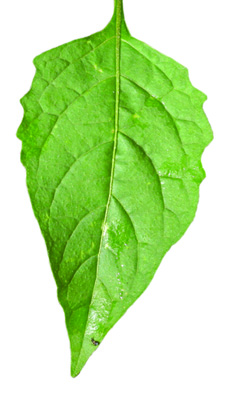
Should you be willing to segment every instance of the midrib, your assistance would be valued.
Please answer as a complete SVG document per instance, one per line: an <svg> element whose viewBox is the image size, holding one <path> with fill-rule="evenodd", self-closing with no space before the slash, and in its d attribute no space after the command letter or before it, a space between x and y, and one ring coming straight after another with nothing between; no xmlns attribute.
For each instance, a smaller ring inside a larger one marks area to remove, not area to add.
<svg viewBox="0 0 230 393"><path fill-rule="evenodd" d="M110 204L112 195L113 181L114 177L115 161L117 145L118 130L119 124L119 107L120 85L120 56L121 34L122 8L122 0L115 0L116 24L116 45L115 49L116 65L116 81L115 100L115 104L114 139L112 159L111 166L111 171L108 200L106 207L105 214L102 226L102 230L99 249L98 254L96 274L95 284L98 274L99 261L101 252L106 225L108 214ZM93 295L92 294L91 304L93 299ZM94 295L94 289L93 292Z"/></svg>
<svg viewBox="0 0 230 393"><path fill-rule="evenodd" d="M108 214L110 204L112 195L113 181L114 177L115 161L117 147L117 143L119 122L119 107L120 85L120 56L121 34L122 10L122 0L115 0L116 24L116 45L115 49L116 65L116 81L115 100L115 104L114 139L112 159L111 166L111 171L108 200L106 207L105 214L102 226L102 230L99 249L98 253L97 264L95 284L97 279L98 273L99 262L105 231ZM92 303L94 292L94 288L93 291L91 302Z"/></svg>
<svg viewBox="0 0 230 393"><path fill-rule="evenodd" d="M98 274L99 263L100 257L106 225L110 203L111 202L113 183L115 164L115 159L117 146L117 142L119 122L119 113L120 79L120 57L121 35L122 9L122 0L115 0L115 7L116 29L116 45L115 49L116 67L116 79L115 102L114 137L113 146L113 150L111 166L111 171L108 200L106 207L105 214L102 226L102 230L99 249L98 253L96 273L94 286L91 299L88 310L88 314L85 329L83 338L81 348L78 359L77 366L81 355L81 351L84 344L85 335L87 330L88 324L88 318L90 310L94 297L94 292Z"/></svg>

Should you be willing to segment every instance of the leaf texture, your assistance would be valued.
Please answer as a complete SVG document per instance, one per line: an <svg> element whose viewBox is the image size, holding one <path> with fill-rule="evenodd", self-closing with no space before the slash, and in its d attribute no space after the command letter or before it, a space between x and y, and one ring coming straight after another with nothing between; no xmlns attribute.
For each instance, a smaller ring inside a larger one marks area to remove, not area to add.
<svg viewBox="0 0 230 393"><path fill-rule="evenodd" d="M34 212L46 242L52 270L57 284L59 300L64 310L71 347L71 375L76 376L109 330L148 286L165 253L184 233L193 219L197 207L199 186L205 175L200 160L204 149L212 139L212 132L202 108L206 96L191 85L186 68L132 37L126 28L121 0L116 0L113 18L103 31L82 39L76 40L48 51L35 58L36 73L30 90L21 100L25 113L17 135L22 141L21 159L27 171L27 184Z"/></svg>

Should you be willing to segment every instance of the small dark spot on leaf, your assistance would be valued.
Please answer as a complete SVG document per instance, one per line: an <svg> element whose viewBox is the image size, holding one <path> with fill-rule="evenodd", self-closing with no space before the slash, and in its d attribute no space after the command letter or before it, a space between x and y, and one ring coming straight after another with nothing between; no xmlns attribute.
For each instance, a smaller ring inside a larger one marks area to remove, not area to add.
<svg viewBox="0 0 230 393"><path fill-rule="evenodd" d="M101 342L95 341L92 337L91 342L92 342L94 346L98 346L100 343Z"/></svg>

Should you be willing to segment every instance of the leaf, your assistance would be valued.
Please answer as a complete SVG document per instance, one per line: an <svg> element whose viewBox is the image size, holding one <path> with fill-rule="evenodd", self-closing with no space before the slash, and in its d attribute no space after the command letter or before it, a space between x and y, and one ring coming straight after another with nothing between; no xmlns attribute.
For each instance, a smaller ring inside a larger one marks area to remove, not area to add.
<svg viewBox="0 0 230 393"><path fill-rule="evenodd" d="M23 141L21 159L27 171L27 184L34 212L46 242L51 265L58 289L58 298L64 310L71 347L72 360L71 373L73 377L77 375L106 334L146 288L152 279L165 253L184 233L194 217L198 201L199 185L205 176L200 159L203 151L212 138L212 132L202 108L206 96L193 87L189 81L187 69L143 43L131 37L125 24L121 0L116 0L113 18L104 30L89 37L73 41L46 52L35 58L36 73L30 90L21 100L25 113L17 135Z"/></svg>

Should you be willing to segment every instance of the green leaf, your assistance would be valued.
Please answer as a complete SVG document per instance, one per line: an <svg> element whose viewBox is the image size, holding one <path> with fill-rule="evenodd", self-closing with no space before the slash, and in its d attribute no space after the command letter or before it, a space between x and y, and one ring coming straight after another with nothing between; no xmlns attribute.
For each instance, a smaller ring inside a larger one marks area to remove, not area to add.
<svg viewBox="0 0 230 393"><path fill-rule="evenodd" d="M30 90L21 100L25 113L17 135L23 141L21 159L27 171L27 184L34 212L46 242L51 265L58 289L58 298L64 310L71 347L72 360L71 375L76 376L107 333L146 288L152 279L165 253L184 233L193 219L197 207L199 186L205 175L200 160L204 149L212 139L212 132L202 108L206 96L191 85L186 68L132 37L128 31L124 20L121 0L116 0L113 18L105 29L86 38L73 41L46 52L35 58L36 73Z"/></svg>

